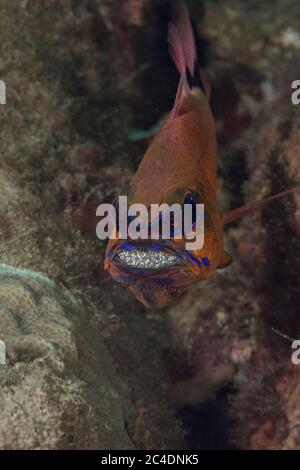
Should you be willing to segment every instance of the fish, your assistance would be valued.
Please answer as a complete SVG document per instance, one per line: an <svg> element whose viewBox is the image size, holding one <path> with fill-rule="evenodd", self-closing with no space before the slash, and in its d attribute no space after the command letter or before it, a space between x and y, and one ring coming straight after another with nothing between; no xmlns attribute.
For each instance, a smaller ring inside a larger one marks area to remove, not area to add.
<svg viewBox="0 0 300 470"><path fill-rule="evenodd" d="M174 104L172 109L151 142L130 184L127 195L129 204L142 204L149 208L153 204L189 204L193 207L197 204L204 204L205 211L204 224L204 243L201 249L190 250L186 249L186 238L174 236L168 240L156 239L142 240L122 239L117 229L115 239L110 239L106 248L104 266L115 281L128 288L138 300L148 308L161 308L180 301L195 283L210 279L217 270L225 268L231 264L233 258L224 248L224 225L233 221L245 214L260 208L275 198L281 197L295 190L295 188L222 214L217 201L218 182L217 177L217 157L218 153L215 122L210 105L211 85L204 70L198 66L197 54L193 29L188 10L184 2L178 0L173 2L173 17L169 25L168 38L170 55L180 75L180 79ZM198 81L195 85L189 83Z"/></svg>

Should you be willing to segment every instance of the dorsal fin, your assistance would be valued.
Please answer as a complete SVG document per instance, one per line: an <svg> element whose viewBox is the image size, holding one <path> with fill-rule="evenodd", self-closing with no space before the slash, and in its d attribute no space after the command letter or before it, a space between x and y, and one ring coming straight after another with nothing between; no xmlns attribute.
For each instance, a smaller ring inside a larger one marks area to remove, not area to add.
<svg viewBox="0 0 300 470"><path fill-rule="evenodd" d="M190 89L187 78L187 69L193 77L195 63L197 59L195 41L189 14L186 6L183 1L176 0L172 2L173 12L173 19L169 25L168 38L170 55L180 74L180 80L175 101L171 115L171 118L175 118L178 115L182 101L190 93Z"/></svg>
<svg viewBox="0 0 300 470"><path fill-rule="evenodd" d="M172 4L173 16L169 31L169 42L171 55L181 75L187 68L192 77L194 75L194 70L197 59L197 55L194 34L188 10L185 4L182 0L173 0ZM173 57L175 56L180 49L183 61L177 64ZM174 35L174 30L177 33ZM171 28L171 35L170 33Z"/></svg>
<svg viewBox="0 0 300 470"><path fill-rule="evenodd" d="M169 25L168 39L170 55L180 74L180 81L175 101L171 115L171 119L178 116L182 100L189 95L191 88L189 84L189 80L193 79L195 74L195 67L197 63L197 53L193 29L188 10L183 0L172 0L173 18ZM199 73L199 86L209 98L211 89L210 83L205 71L197 66L196 68Z"/></svg>
<svg viewBox="0 0 300 470"><path fill-rule="evenodd" d="M188 96L190 90L189 89L186 79L186 77L182 74L180 79L174 104L171 113L170 117L172 119L176 118L179 114L183 99L187 96Z"/></svg>

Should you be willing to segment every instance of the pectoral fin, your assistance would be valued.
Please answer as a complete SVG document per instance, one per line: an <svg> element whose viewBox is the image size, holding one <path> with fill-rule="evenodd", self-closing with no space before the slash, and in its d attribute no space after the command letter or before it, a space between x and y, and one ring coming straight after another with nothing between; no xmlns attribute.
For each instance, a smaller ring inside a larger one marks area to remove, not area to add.
<svg viewBox="0 0 300 470"><path fill-rule="evenodd" d="M232 258L230 254L229 254L224 250L222 255L221 256L219 263L217 267L217 269L222 269L228 266L232 263Z"/></svg>
<svg viewBox="0 0 300 470"><path fill-rule="evenodd" d="M273 200L278 199L289 194L300 190L300 185L295 187L264 199L252 202L245 205L239 208L221 214L223 225L234 221L247 214L260 209Z"/></svg>

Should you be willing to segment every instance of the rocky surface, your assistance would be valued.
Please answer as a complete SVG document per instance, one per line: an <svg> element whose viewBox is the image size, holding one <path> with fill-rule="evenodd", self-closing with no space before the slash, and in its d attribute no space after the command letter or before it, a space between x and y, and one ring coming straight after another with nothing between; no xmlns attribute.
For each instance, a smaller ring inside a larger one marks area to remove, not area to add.
<svg viewBox="0 0 300 470"><path fill-rule="evenodd" d="M300 403L297 366L291 365L292 339L299 337L299 233L298 229L299 193L288 197L226 228L225 238L228 249L235 262L204 285L199 285L182 304L170 310L170 318L181 345L185 343L184 354L174 363L175 377L182 360L186 366L187 377L179 382L179 398L186 403L188 423L193 431L191 437L194 445L228 447L247 449L299 448L297 425L293 421ZM213 92L212 105L216 116L220 149L221 192L220 203L223 208L234 207L299 184L299 109L291 103L291 84L300 74L299 14L291 15L295 2L276 1L273 19L269 2L257 2L254 10L250 4L232 1L216 6L209 2L206 4L205 17L199 25L205 38L209 42L208 71L213 79ZM208 441L202 436L199 421L211 419L211 435ZM289 391L285 395L279 389L284 377ZM182 317L181 311L189 311L188 315ZM220 436L220 425L225 431ZM194 431L199 425L200 433ZM212 412L205 412L208 406Z"/></svg>
<svg viewBox="0 0 300 470"><path fill-rule="evenodd" d="M47 278L32 271L13 268L0 264L0 327L1 335L6 345L6 364L0 367L1 390L0 395L0 449L70 449L74 448L97 449L130 449L134 446L126 430L126 405L122 391L122 386L116 377L111 359L103 343L87 325L83 308L67 290Z"/></svg>
<svg viewBox="0 0 300 470"><path fill-rule="evenodd" d="M0 213L1 257L0 284L0 339L7 341L8 364L0 367L0 448L178 448L299 448L299 370L291 364L291 341L278 333L294 338L300 335L297 305L299 294L299 198L296 194L226 228L226 243L235 263L204 284L195 286L183 303L164 311L147 311L125 290L115 285L103 270L104 245L91 234L71 231L63 221L64 204L93 200L110 200L131 178L148 142L131 143L127 135L132 128L150 129L171 107L179 78L168 56L166 40L167 7L164 0L126 0L116 9L114 0L67 0L38 2L3 0L0 7L0 78L7 82L7 105L1 105L0 172ZM199 35L202 56L213 85L212 106L216 118L220 151L220 203L223 210L295 185L299 169L299 109L290 103L291 81L300 78L299 8L296 0L200 2L190 0L189 5Z"/></svg>
<svg viewBox="0 0 300 470"><path fill-rule="evenodd" d="M8 365L0 367L4 386L0 407L3 412L0 447L9 448L132 448L179 448L183 446L183 433L166 394L168 379L161 351L166 341L167 334L161 319L147 317L142 309L121 288L113 286L102 270L102 262L105 246L91 235L76 233L65 228L62 203L83 200L95 190L101 199L110 196L127 181L133 166L126 149L127 134L132 113L127 102L128 88L136 71L131 38L139 18L136 7L125 19L122 10L117 12L112 1L56 2L34 3L30 2L6 1L1 3L1 74L7 85L7 105L1 107L0 182L1 261L12 267L37 271L51 277L57 284L43 279L33 281L27 271L13 271L13 281L2 275L1 286L10 297L1 311L1 338L8 342ZM64 292L59 284L64 284L75 296L80 304L77 308L65 305ZM10 313L11 308L27 326L25 332ZM117 386L109 383L114 370L118 376ZM129 54L116 56L115 50L125 51L125 43ZM45 291L44 302L40 302L39 290ZM103 341L109 350L106 356Z"/></svg>

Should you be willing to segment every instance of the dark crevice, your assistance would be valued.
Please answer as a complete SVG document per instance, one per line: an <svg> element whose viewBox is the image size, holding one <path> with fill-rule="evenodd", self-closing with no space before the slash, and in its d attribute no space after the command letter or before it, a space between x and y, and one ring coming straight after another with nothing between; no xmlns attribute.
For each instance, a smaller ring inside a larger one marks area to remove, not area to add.
<svg viewBox="0 0 300 470"><path fill-rule="evenodd" d="M230 427L231 419L228 412L229 408L229 397L233 392L233 385L227 385L218 391L213 399L209 400L198 406L185 406L179 410L178 415L183 424L186 434L186 440L188 449L197 450L225 450L233 448L229 441L227 430Z"/></svg>
<svg viewBox="0 0 300 470"><path fill-rule="evenodd" d="M224 187L230 191L231 200L230 205L231 208L237 208L241 206L246 203L244 196L244 183L248 180L249 176L247 165L247 156L242 149L235 152L228 154L224 156L224 164L222 170L222 175L224 182Z"/></svg>

